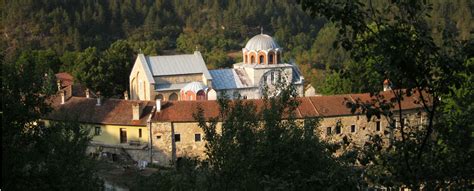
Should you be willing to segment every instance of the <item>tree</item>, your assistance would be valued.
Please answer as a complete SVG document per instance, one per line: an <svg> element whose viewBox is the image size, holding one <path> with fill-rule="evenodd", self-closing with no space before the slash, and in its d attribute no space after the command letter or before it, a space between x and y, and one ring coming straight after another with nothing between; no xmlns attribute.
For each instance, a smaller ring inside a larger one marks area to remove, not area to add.
<svg viewBox="0 0 474 191"><path fill-rule="evenodd" d="M363 163L366 171L365 175L374 184L389 186L407 186L414 189L420 189L422 185L428 188L465 187L470 184L462 180L472 180L472 163L464 163L467 159L472 159L472 150L470 144L465 145L444 143L458 143L457 139L466 140L459 132L472 132L471 124L473 119L459 123L448 123L453 111L442 109L447 106L446 99L457 98L452 94L459 91L464 92L463 80L472 76L472 67L465 63L470 56L463 51L463 43L455 39L453 33L445 31L442 44L436 44L431 36L429 28L426 22L429 6L425 1L391 1L384 10L373 7L370 0L366 5L360 1L314 1L301 1L304 8L314 14L323 15L338 25L343 47L351 51L351 56L357 63L364 63L370 60L376 60L373 66L377 74L391 80L395 87L392 91L394 98L388 103L367 104L356 102L348 105L352 107L360 107L365 111L369 119L374 115L385 116L391 124L390 128L400 133L387 147L376 136L368 143L360 159ZM415 96L418 101L414 104L419 104L427 115L427 121L424 125L418 126L403 123L401 100L406 96ZM466 153L464 157L454 158L445 156L456 153ZM456 111L462 113L467 112L471 104L467 104ZM399 126L395 126L396 121L401 122ZM387 177L382 180L376 177ZM460 168L471 169L467 171ZM472 103L468 98L467 103ZM450 169L460 169L455 171Z"/></svg>
<svg viewBox="0 0 474 191"><path fill-rule="evenodd" d="M303 190L336 189L345 189L357 187L358 179L353 170L342 159L332 155L334 145L323 142L315 135L318 124L318 119L308 119L301 121L295 119L295 110L299 103L295 98L296 94L293 87L288 87L280 82L277 92L281 92L275 97L266 97L263 101L263 106L259 107L248 101L239 100L231 101L224 99L219 100L220 110L219 116L206 121L202 108L195 116L205 134L207 159L203 161L209 169L208 179L210 189L224 190L235 189L268 189L273 190L280 189Z"/></svg>
<svg viewBox="0 0 474 191"><path fill-rule="evenodd" d="M74 76L87 87L95 91L100 91L103 96L109 97L122 95L124 91L128 89L128 77L133 65L135 56L134 52L126 41L120 40L111 45L105 52L100 52L95 48L88 48L77 56L77 66L75 69Z"/></svg>
<svg viewBox="0 0 474 191"><path fill-rule="evenodd" d="M36 62L39 58L34 58L34 54L24 53L19 57L15 63L8 62L2 64L2 168L2 188L10 190L24 190L28 189L39 190L65 190L84 189L97 190L101 187L101 183L94 174L89 160L85 153L85 149L89 140L88 133L76 124L63 123L59 124L54 124L50 127L45 127L40 123L39 119L47 114L51 109L48 104L48 100L55 90L55 79L53 73Z"/></svg>

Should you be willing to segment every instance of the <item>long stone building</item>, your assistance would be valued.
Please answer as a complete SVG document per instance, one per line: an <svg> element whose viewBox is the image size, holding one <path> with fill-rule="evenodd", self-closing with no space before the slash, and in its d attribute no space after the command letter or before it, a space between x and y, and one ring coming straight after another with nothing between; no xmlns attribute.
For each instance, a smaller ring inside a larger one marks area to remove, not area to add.
<svg viewBox="0 0 474 191"><path fill-rule="evenodd" d="M46 123L53 121L76 120L91 130L92 140L89 152L126 152L136 160L144 160L166 166L183 156L193 156L204 157L205 143L203 132L199 127L197 121L192 117L199 107L203 108L206 119L217 116L219 112L219 107L217 101L210 100L192 101L151 101L116 99L103 100L98 96L94 96L89 93L74 91L73 84L63 88L51 101L53 112L43 118ZM296 118L302 120L309 117L321 117L320 125L316 129L316 134L326 141L336 141L346 136L355 144L361 143L368 139L368 135L379 134L387 138L397 133L388 129L389 123L386 118L375 118L367 119L365 115L358 112L353 113L345 105L346 101L360 101L364 103L373 102L375 98L367 94L349 94L345 95L319 96L302 97L296 98L300 103L295 112ZM426 118L416 95L404 98L401 104L403 111L403 123L422 124ZM391 91L383 91L377 99L390 100L393 96ZM263 100L247 100L258 106L262 105Z"/></svg>

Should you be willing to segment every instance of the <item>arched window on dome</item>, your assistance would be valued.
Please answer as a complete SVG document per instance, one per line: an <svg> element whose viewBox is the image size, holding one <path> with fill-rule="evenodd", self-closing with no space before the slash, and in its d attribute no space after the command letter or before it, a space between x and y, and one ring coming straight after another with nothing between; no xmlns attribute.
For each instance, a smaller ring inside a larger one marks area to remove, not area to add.
<svg viewBox="0 0 474 191"><path fill-rule="evenodd" d="M206 95L204 91L205 90L199 90L196 94L196 100L206 100Z"/></svg>
<svg viewBox="0 0 474 191"><path fill-rule="evenodd" d="M172 93L169 97L169 101L177 101L178 99L178 95L176 93Z"/></svg>
<svg viewBox="0 0 474 191"><path fill-rule="evenodd" d="M269 53L268 58L268 64L274 64L274 58L275 54L273 53Z"/></svg>
<svg viewBox="0 0 474 191"><path fill-rule="evenodd" d="M251 58L251 62L249 63L254 64L255 62L255 58L252 54Z"/></svg>
<svg viewBox="0 0 474 191"><path fill-rule="evenodd" d="M259 56L259 60L260 62L258 63L263 64L264 64L264 56L262 55Z"/></svg>

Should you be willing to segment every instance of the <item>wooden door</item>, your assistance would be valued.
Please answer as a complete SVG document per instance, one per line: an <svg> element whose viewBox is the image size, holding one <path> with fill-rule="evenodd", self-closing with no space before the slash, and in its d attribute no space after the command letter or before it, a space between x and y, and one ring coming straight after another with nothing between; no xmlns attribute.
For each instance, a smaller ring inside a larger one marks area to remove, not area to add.
<svg viewBox="0 0 474 191"><path fill-rule="evenodd" d="M127 134L126 129L121 128L120 131L120 143L127 143Z"/></svg>

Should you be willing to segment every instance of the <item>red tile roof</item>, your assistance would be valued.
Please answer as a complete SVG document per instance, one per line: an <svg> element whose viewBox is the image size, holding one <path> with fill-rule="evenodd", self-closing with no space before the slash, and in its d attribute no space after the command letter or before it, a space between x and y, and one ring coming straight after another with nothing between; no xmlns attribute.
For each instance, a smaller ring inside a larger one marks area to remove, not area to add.
<svg viewBox="0 0 474 191"><path fill-rule="evenodd" d="M148 118L155 103L154 101L138 101L130 100L110 99L103 101L102 106L96 106L96 99L79 97L72 97L64 104L60 104L60 97L56 96L52 101L54 110L51 114L46 117L48 119L59 120L63 119L65 114L84 123L110 124L123 125L138 125L145 126ZM295 117L299 118L312 117L324 117L350 115L354 115L346 105L347 101L353 101L358 100L364 103L375 103L376 99L388 100L394 96L389 90L385 92L381 92L379 97L373 97L368 94L354 94L325 96L303 97L296 98L300 103L295 112ZM219 116L219 105L217 101L162 101L161 111L154 114L152 118L153 122L195 122L193 115L200 106L204 111L204 117L208 119ZM142 115L139 121L132 121L132 104L138 102L146 106ZM415 103L415 96L406 97L402 102L402 109L412 109L421 108L420 104ZM264 100L244 100L244 102L250 102L256 105L258 111L264 106Z"/></svg>
<svg viewBox="0 0 474 191"><path fill-rule="evenodd" d="M146 126L147 119L151 112L154 105L154 101L137 101L114 99L108 99L102 100L102 104L96 107L97 99L81 97L72 97L67 100L65 104L61 104L61 96L55 96L52 100L51 104L53 111L46 116L45 119L54 120L76 120L79 122L84 123L120 125ZM143 105L143 109L139 120L133 120L132 111L132 104L137 102Z"/></svg>
<svg viewBox="0 0 474 191"><path fill-rule="evenodd" d="M57 80L60 80L62 88L63 87L67 87L65 86L73 85L74 81L74 80L73 76L68 73L64 72L60 73L55 74Z"/></svg>

